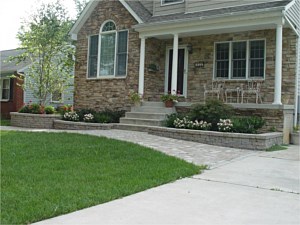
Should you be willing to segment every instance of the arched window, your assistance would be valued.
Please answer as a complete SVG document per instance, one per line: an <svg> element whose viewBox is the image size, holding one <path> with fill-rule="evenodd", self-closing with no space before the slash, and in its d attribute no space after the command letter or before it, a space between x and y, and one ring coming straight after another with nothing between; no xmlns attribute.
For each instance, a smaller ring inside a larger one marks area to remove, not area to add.
<svg viewBox="0 0 300 225"><path fill-rule="evenodd" d="M89 78L104 77L109 77L126 76L127 70L127 57L128 51L127 47L128 39L128 30L117 31L116 24L112 21L107 21L101 26L99 35L95 35L90 37L89 46L89 65L88 76Z"/></svg>

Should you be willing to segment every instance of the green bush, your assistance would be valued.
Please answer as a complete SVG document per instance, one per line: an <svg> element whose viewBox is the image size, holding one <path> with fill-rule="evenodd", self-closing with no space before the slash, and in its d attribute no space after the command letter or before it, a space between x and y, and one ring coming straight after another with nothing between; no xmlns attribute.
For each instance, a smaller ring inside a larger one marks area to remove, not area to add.
<svg viewBox="0 0 300 225"><path fill-rule="evenodd" d="M110 116L107 115L102 113L96 113L94 116L94 122L97 123L109 123L111 120Z"/></svg>
<svg viewBox="0 0 300 225"><path fill-rule="evenodd" d="M19 111L21 113L27 113L38 114L42 114L44 113L44 109L43 107L36 103L31 103L33 104L28 104L22 107Z"/></svg>
<svg viewBox="0 0 300 225"><path fill-rule="evenodd" d="M186 115L182 114L175 113L168 115L164 122L164 126L172 128L175 128L174 122L177 118L178 119L182 120Z"/></svg>
<svg viewBox="0 0 300 225"><path fill-rule="evenodd" d="M71 105L63 105L65 106L61 106L57 107L56 111L60 114L63 115L68 112L74 111L73 110L73 106Z"/></svg>
<svg viewBox="0 0 300 225"><path fill-rule="evenodd" d="M54 114L55 110L56 109L52 106L46 106L44 109L45 113L48 114Z"/></svg>
<svg viewBox="0 0 300 225"><path fill-rule="evenodd" d="M29 105L25 105L17 112L22 113L30 113Z"/></svg>
<svg viewBox="0 0 300 225"><path fill-rule="evenodd" d="M120 118L125 116L125 110L113 110L105 109L105 110L100 113L102 113L108 117L109 118L110 118L108 123L118 123L120 122Z"/></svg>
<svg viewBox="0 0 300 225"><path fill-rule="evenodd" d="M89 114L95 115L96 113L96 111L92 109L80 109L76 110L76 112L79 117L79 121L83 121L84 115Z"/></svg>
<svg viewBox="0 0 300 225"><path fill-rule="evenodd" d="M189 116L190 120L194 121L196 120L201 121L205 121L212 124L211 130L217 131L218 129L217 123L222 119L226 119L231 118L234 112L233 107L229 105L224 104L222 101L215 99L209 99L211 100L207 100L205 104L197 104L193 106L189 114Z"/></svg>
<svg viewBox="0 0 300 225"><path fill-rule="evenodd" d="M232 118L233 128L232 126L232 131L238 133L249 133L253 134L259 132L257 131L265 125L265 121L263 118L256 116L251 116L249 117L236 117Z"/></svg>

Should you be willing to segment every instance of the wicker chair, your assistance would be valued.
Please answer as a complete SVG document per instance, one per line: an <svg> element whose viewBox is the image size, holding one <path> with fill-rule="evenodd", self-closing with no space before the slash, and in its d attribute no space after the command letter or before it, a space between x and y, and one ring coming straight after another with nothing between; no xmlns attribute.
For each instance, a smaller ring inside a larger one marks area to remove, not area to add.
<svg viewBox="0 0 300 225"><path fill-rule="evenodd" d="M219 100L221 95L222 98L224 102L223 90L224 86L224 81L212 81L212 85L211 88L208 88L206 84L204 84L204 100L206 100L208 94L209 96L209 94L213 97L215 94Z"/></svg>

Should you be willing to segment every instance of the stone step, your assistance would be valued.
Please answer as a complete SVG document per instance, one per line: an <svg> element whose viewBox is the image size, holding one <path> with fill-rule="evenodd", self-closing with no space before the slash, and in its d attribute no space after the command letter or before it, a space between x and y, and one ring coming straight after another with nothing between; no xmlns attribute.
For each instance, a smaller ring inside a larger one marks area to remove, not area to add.
<svg viewBox="0 0 300 225"><path fill-rule="evenodd" d="M131 112L136 112L153 113L159 113L168 114L175 113L176 111L174 107L173 108L159 107L146 106L142 106L140 107L132 107Z"/></svg>
<svg viewBox="0 0 300 225"><path fill-rule="evenodd" d="M138 112L126 112L125 117L128 118L146 119L153 119L162 120L166 119L167 114L163 113L154 113Z"/></svg>
<svg viewBox="0 0 300 225"><path fill-rule="evenodd" d="M155 126L162 126L163 122L163 120L147 119L131 118L127 118L123 117L125 118L120 118L120 124L129 124L138 125Z"/></svg>
<svg viewBox="0 0 300 225"><path fill-rule="evenodd" d="M143 106L154 107L163 107L164 108L165 107L165 103L161 102L157 102L143 101L141 105Z"/></svg>

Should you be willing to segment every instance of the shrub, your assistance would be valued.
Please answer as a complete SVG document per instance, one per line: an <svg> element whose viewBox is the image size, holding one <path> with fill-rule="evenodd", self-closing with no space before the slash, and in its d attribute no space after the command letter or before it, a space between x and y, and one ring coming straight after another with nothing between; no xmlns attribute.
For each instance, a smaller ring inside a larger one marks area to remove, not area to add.
<svg viewBox="0 0 300 225"><path fill-rule="evenodd" d="M29 105L24 105L19 111L19 113L30 113Z"/></svg>
<svg viewBox="0 0 300 225"><path fill-rule="evenodd" d="M257 133L258 129L262 128L265 124L265 120L263 118L256 116L253 116L249 117L236 117L232 118L233 125L232 130L233 132L242 133Z"/></svg>
<svg viewBox="0 0 300 225"><path fill-rule="evenodd" d="M46 106L44 109L45 113L48 114L54 114L55 110L53 106Z"/></svg>
<svg viewBox="0 0 300 225"><path fill-rule="evenodd" d="M229 119L220 119L219 123L217 123L218 129L221 132L228 132L232 131L233 124L231 120Z"/></svg>
<svg viewBox="0 0 300 225"><path fill-rule="evenodd" d="M83 121L86 122L93 122L94 121L94 117L93 114L89 113L90 114L85 114L83 117Z"/></svg>
<svg viewBox="0 0 300 225"><path fill-rule="evenodd" d="M98 123L109 123L111 120L110 116L107 115L102 113L96 113L94 119L95 122Z"/></svg>
<svg viewBox="0 0 300 225"><path fill-rule="evenodd" d="M106 118L110 118L109 119L108 123L118 123L120 122L120 118L125 116L125 110L113 110L105 109L105 110L101 112L108 117Z"/></svg>
<svg viewBox="0 0 300 225"><path fill-rule="evenodd" d="M19 111L21 113L26 113L39 114L43 114L44 112L44 107L36 103L31 103L32 102L28 103L29 104L23 106Z"/></svg>
<svg viewBox="0 0 300 225"><path fill-rule="evenodd" d="M176 113L172 113L174 114L167 115L167 117L164 122L164 126L172 128L175 128L174 123L175 120L178 119L182 119L186 116L185 115Z"/></svg>
<svg viewBox="0 0 300 225"><path fill-rule="evenodd" d="M95 115L96 113L96 111L92 109L80 109L76 110L77 115L78 113L79 119L80 121L84 121L84 117L86 114L90 114Z"/></svg>
<svg viewBox="0 0 300 225"><path fill-rule="evenodd" d="M215 99L209 99L211 100L207 100L205 104L197 104L193 106L189 114L189 116L192 121L197 121L195 120L202 121L206 121L212 125L211 129L217 131L218 129L217 123L219 123L220 119L225 118L231 118L231 115L232 117L234 111L232 106L224 104L222 101Z"/></svg>
<svg viewBox="0 0 300 225"><path fill-rule="evenodd" d="M63 115L67 112L69 112L73 111L73 106L71 105L63 105L65 106L61 106L57 108L57 111L62 115Z"/></svg>
<svg viewBox="0 0 300 225"><path fill-rule="evenodd" d="M79 121L79 116L76 112L72 111L74 112L68 112L64 114L63 119L67 121L75 121L75 122Z"/></svg>
<svg viewBox="0 0 300 225"><path fill-rule="evenodd" d="M187 118L189 117L185 117L182 119L176 118L174 121L174 127L177 128L187 129L204 130L209 130L211 126L211 124L206 122L207 121L202 121L198 122L196 119L196 121L192 121Z"/></svg>

